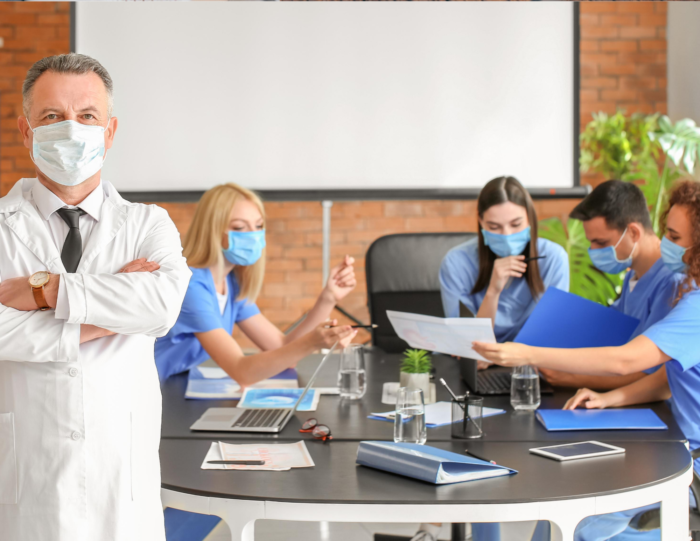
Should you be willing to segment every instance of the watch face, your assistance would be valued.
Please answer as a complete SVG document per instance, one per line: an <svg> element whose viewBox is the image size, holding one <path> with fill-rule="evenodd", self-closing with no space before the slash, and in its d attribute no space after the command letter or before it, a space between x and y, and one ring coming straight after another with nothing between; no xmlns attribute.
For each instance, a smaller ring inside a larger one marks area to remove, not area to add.
<svg viewBox="0 0 700 541"><path fill-rule="evenodd" d="M45 271L41 271L36 273L31 276L29 282L32 287L41 287L46 284L49 280L49 273Z"/></svg>

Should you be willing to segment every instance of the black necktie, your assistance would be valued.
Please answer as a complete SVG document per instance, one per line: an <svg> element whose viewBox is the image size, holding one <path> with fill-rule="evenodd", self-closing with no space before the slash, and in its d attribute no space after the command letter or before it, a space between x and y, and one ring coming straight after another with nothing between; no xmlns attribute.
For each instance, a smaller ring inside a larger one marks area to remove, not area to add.
<svg viewBox="0 0 700 541"><path fill-rule="evenodd" d="M61 259L68 273L75 273L82 255L82 240L79 228L79 217L87 213L81 209L73 209L63 208L56 211L69 227L69 231L66 237L61 254Z"/></svg>

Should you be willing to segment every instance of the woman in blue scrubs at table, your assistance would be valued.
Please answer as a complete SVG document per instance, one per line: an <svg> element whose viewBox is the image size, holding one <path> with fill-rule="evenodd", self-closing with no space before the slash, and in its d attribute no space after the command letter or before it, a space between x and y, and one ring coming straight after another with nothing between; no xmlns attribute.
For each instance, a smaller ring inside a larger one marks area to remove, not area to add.
<svg viewBox="0 0 700 541"><path fill-rule="evenodd" d="M555 287L565 291L569 290L569 268L567 254L561 246L546 239L539 239L537 233L537 218L531 196L516 178L505 175L489 181L481 190L477 203L479 226L478 236L450 250L442 261L439 277L445 317L460 317L460 302L478 317L491 319L497 341L512 340L520 330L547 287ZM472 524L474 541L500 541L500 524ZM435 541L440 528L438 524L421 524L412 541ZM479 360L479 369L489 367L488 363ZM530 261L525 262L525 258L538 258Z"/></svg>
<svg viewBox="0 0 700 541"><path fill-rule="evenodd" d="M256 194L235 184L224 184L211 189L202 196L184 241L183 253L192 271L192 276L178 320L168 334L155 342L155 359L161 381L192 368L211 358L233 379L243 386L248 386L296 366L297 362L314 351L329 347L337 341L341 347L347 345L357 332L348 326L337 326L337 321L326 321L336 303L345 297L356 285L352 258L347 255L342 263L331 270L327 284L303 321L287 336L260 313L255 300L262 286L265 266L265 216L263 204ZM262 352L247 357L231 334L235 324Z"/></svg>
<svg viewBox="0 0 700 541"><path fill-rule="evenodd" d="M700 290L697 285L700 281L700 184L688 181L679 184L671 194L665 219L666 229L661 248L663 262L674 272L682 272L686 275L674 307L668 315L625 345L617 347L572 349L541 348L512 343L500 344L474 343L474 348L482 355L497 364L507 366L529 365L591 375L623 375L661 365L661 369L627 386L605 393L598 393L588 389L580 389L565 407L570 410L577 407L594 408L618 407L670 399L672 410L692 449L700 448L700 331ZM584 519L578 526L575 536L576 541L600 541L611 539L616 541L661 539L659 531L640 532L629 526L632 519L640 513L658 506L657 504L628 511ZM695 470L700 470L700 461L695 461Z"/></svg>

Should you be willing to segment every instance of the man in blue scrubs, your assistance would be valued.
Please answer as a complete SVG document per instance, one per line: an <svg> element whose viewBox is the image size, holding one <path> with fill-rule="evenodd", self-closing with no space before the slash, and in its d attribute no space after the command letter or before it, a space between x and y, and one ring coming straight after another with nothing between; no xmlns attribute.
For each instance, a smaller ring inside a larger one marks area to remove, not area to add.
<svg viewBox="0 0 700 541"><path fill-rule="evenodd" d="M609 180L599 185L571 211L570 217L582 221L586 236L591 244L589 253L594 264L601 271L612 274L617 274L629 268L624 280L620 297L611 305L615 309L641 321L630 339L635 337L666 316L671 310L678 285L685 275L670 271L661 261L660 240L653 231L646 201L640 189L633 184L616 180ZM645 376L644 372L623 376L594 376L578 375L541 368L542 375L554 386L608 390L618 388L634 382ZM656 368L646 371L653 372Z"/></svg>

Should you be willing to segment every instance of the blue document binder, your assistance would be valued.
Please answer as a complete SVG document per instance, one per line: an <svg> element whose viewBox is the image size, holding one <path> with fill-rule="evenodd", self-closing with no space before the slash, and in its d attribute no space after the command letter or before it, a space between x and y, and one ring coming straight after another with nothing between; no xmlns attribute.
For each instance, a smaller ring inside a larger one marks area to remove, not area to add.
<svg viewBox="0 0 700 541"><path fill-rule="evenodd" d="M573 294L549 287L546 291L513 341L537 347L570 348L618 346L626 344L639 324L639 320L615 310Z"/></svg>
<svg viewBox="0 0 700 541"><path fill-rule="evenodd" d="M583 409L571 410L539 409L536 413L537 418L548 431L610 430L664 430L669 427L650 409L595 409L587 410Z"/></svg>
<svg viewBox="0 0 700 541"><path fill-rule="evenodd" d="M509 468L429 446L407 443L399 443L380 441L364 441L359 444L356 462L361 465L435 484L447 484L491 478L513 474L518 472Z"/></svg>

